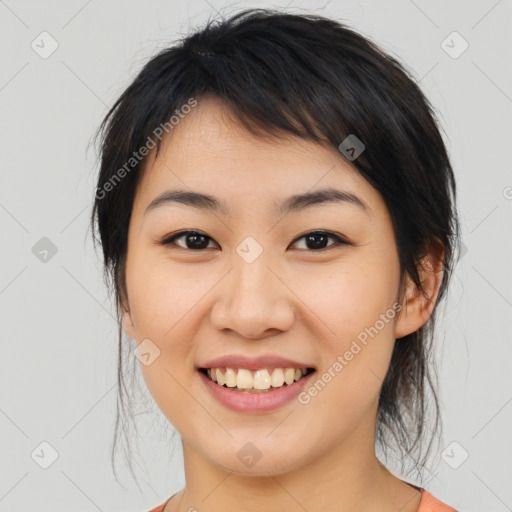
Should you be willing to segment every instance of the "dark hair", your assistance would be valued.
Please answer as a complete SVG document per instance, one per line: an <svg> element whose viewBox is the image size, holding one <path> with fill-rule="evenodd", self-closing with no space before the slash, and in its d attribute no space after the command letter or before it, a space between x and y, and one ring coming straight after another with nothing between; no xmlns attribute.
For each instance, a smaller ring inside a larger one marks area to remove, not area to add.
<svg viewBox="0 0 512 512"><path fill-rule="evenodd" d="M456 204L455 179L432 106L406 69L377 45L340 22L316 15L297 15L266 9L248 9L222 20L210 20L204 27L161 51L148 62L106 115L96 135L101 138L101 162L91 222L93 231L97 222L103 253L106 284L115 292L119 332L118 405L112 458L114 456L121 415L126 414L123 350L120 304L127 308L124 267L127 250L127 236L134 197L145 160L139 156L139 150L151 141L159 152L162 128L170 133L170 117L194 97L213 95L224 100L238 121L256 136L273 138L288 133L337 148L352 133L365 144L365 149L352 163L360 173L383 197L392 219L401 270L400 297L404 290L404 279L407 274L423 292L418 267L430 249L443 248L443 277L434 310L428 322L415 332L396 340L390 366L382 386L378 407L376 441L387 452L391 435L400 450L400 460L411 456L416 470L421 470L429 454L433 437L441 427L439 402L435 388L436 375L432 347L436 307L445 294L460 241ZM420 460L429 406L433 405L431 438L424 456Z"/></svg>

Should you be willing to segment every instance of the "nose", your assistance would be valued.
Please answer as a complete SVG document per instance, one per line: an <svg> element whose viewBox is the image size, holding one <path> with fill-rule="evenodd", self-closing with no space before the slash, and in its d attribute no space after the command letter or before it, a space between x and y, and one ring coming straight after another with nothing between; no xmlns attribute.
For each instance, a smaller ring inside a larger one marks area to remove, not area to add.
<svg viewBox="0 0 512 512"><path fill-rule="evenodd" d="M249 263L235 253L232 269L216 288L216 298L211 311L211 322L213 327L220 331L236 331L242 338L253 339L263 339L287 330L292 326L295 318L295 312L293 300L293 293L286 284L286 275L280 276L264 253L254 261Z"/></svg>

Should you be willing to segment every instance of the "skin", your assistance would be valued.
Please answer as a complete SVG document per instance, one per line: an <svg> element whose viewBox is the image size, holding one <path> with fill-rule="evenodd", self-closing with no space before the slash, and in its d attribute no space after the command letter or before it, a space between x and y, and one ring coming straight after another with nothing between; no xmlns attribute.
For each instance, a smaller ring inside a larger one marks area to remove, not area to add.
<svg viewBox="0 0 512 512"><path fill-rule="evenodd" d="M416 512L420 502L419 491L387 470L375 456L375 428L379 392L390 361L395 340L419 329L430 317L442 277L441 260L429 254L425 260L431 271L422 273L424 289L432 301L426 300L408 278L402 313L387 323L368 343L306 406L295 400L274 411L261 414L231 412L210 396L194 366L223 354L277 354L316 366L320 375L350 348L351 342L399 300L399 262L390 216L381 196L336 149L289 136L267 141L255 138L230 118L228 107L215 97L203 98L167 137L157 158L150 152L135 198L129 229L126 274L128 301L122 317L125 333L139 343L148 337L161 352L149 366L141 364L142 373L155 402L182 437L186 487L166 504L165 512L196 510L212 512L247 511L319 511ZM368 213L348 203L326 203L278 217L273 208L289 196L325 187L353 192L369 206ZM151 201L165 190L183 188L213 195L225 201L230 211L225 215L178 204L167 204L143 214ZM194 250L184 236L168 247L157 242L180 230L198 230L207 234L208 249ZM332 231L350 240L355 245L339 245L329 237L322 252L302 236L314 230ZM236 247L249 235L261 245L263 253L250 265L236 253ZM263 455L253 467L247 468L236 455L249 440Z"/></svg>

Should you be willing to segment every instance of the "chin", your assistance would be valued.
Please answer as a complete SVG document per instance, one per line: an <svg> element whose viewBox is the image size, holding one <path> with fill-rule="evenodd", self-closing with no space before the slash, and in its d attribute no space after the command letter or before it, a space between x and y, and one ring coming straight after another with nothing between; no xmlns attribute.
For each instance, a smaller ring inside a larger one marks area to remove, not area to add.
<svg viewBox="0 0 512 512"><path fill-rule="evenodd" d="M225 451L221 454L214 454L210 458L213 463L225 470L241 476L265 477L284 474L297 469L306 463L302 458L291 459L287 455L274 453L273 456L265 456L265 450L258 450L248 443L233 456L228 457Z"/></svg>

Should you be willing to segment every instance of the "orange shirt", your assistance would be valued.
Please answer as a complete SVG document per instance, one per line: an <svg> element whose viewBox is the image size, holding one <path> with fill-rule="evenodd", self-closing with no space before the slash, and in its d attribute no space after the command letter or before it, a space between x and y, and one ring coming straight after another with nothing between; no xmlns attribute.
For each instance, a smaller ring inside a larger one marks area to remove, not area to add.
<svg viewBox="0 0 512 512"><path fill-rule="evenodd" d="M419 507L417 512L457 512L454 508L442 502L429 493L425 489L421 488L422 496Z"/></svg>
<svg viewBox="0 0 512 512"><path fill-rule="evenodd" d="M419 488L422 494L422 498L417 512L458 512L453 508L440 501L423 488ZM151 510L150 512L163 512L164 507L168 501L172 498L172 496L162 504Z"/></svg>

